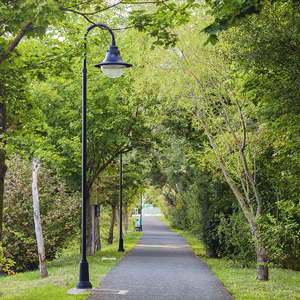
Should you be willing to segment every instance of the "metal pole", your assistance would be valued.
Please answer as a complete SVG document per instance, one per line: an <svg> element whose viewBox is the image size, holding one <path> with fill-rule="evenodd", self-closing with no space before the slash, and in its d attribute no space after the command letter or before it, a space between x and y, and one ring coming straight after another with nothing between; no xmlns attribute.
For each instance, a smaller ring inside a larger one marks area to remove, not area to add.
<svg viewBox="0 0 300 300"><path fill-rule="evenodd" d="M142 225L142 206L143 194L141 197L141 203L140 218L140 231L142 231L143 230Z"/></svg>
<svg viewBox="0 0 300 300"><path fill-rule="evenodd" d="M89 289L93 287L89 280L89 270L88 263L86 257L86 101L87 79L86 58L86 54L84 54L83 66L82 73L82 259L80 263L79 276L79 281L76 286L76 288L81 289ZM86 48L86 44L84 44L84 48Z"/></svg>
<svg viewBox="0 0 300 300"><path fill-rule="evenodd" d="M122 227L122 154L120 154L120 165L119 170L120 188L119 211L119 244L117 252L123 252L125 251L123 247Z"/></svg>

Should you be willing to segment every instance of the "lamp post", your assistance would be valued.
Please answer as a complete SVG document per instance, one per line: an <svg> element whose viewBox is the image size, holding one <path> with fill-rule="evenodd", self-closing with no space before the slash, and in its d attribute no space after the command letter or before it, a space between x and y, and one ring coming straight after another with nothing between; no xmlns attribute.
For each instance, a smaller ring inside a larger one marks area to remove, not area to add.
<svg viewBox="0 0 300 300"><path fill-rule="evenodd" d="M83 65L82 74L82 259L80 263L79 272L79 281L76 286L77 289L89 289L93 287L89 280L89 272L88 263L86 257L86 212L87 214L86 205L86 164L87 160L86 143L86 111L87 79L86 57L86 53L84 53ZM104 24L98 23L88 27L84 35L84 49L86 49L86 38L89 32L92 28L97 27L108 30L111 36L111 45L108 50L105 58L103 62L95 65L94 66L102 69L103 73L107 76L111 78L116 78L122 75L127 67L133 66L124 62L121 57L118 48L115 43L115 38L112 30L108 26Z"/></svg>
<svg viewBox="0 0 300 300"><path fill-rule="evenodd" d="M122 227L122 155L121 153L119 158L120 160L119 177L120 183L119 194L120 192L119 199L119 244L117 252L123 252L125 251L123 247Z"/></svg>
<svg viewBox="0 0 300 300"><path fill-rule="evenodd" d="M141 197L141 203L140 218L140 230L141 232L143 230L142 226L143 228L142 223L142 209L143 195Z"/></svg>

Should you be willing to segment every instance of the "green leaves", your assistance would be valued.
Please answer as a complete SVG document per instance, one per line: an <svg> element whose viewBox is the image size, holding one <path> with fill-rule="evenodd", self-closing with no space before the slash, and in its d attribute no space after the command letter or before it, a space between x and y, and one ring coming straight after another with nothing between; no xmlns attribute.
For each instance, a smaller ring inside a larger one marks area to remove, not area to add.
<svg viewBox="0 0 300 300"><path fill-rule="evenodd" d="M3 253L8 262L13 261L16 263L9 269L19 272L36 269L39 263L34 226L33 207L31 177L32 162L27 162L18 156L14 156L9 162L6 182L4 224L5 226L3 234ZM75 193L66 192L66 187L63 181L55 175L44 169L42 163L42 167L39 173L38 184L39 192L41 217L45 248L47 260L51 260L57 257L70 241L74 241L74 236L80 232L80 196ZM23 158L27 154L22 152Z"/></svg>
<svg viewBox="0 0 300 300"><path fill-rule="evenodd" d="M241 23L247 16L260 13L266 4L266 1L262 0L249 0L243 1L228 0L224 1L206 1L206 6L208 10L205 15L211 16L214 20L207 26L202 30L209 35L205 45L209 43L214 45L217 41L216 35L217 35L221 32L226 30L232 27L238 27Z"/></svg>

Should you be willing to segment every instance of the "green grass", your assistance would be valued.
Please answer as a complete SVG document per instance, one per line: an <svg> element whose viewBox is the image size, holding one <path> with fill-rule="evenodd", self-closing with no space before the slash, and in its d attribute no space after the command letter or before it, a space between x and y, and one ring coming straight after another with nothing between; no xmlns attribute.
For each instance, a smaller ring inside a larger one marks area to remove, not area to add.
<svg viewBox="0 0 300 300"><path fill-rule="evenodd" d="M61 257L47 263L49 277L42 279L39 278L39 271L21 273L16 276L11 275L4 277L0 277L0 297L4 300L46 300L77 299L79 300L87 298L88 293L81 295L65 295L68 290L75 287L78 281L79 265L81 258L78 246L74 246L63 252ZM100 281L107 273L126 253L117 252L118 245L117 243L118 239L116 238L113 245L103 247L101 251L92 256L88 257L90 281L95 288ZM124 249L128 252L133 248L142 234L138 232L129 232L124 238ZM102 261L102 257L117 258L113 261ZM129 225L130 230L133 227Z"/></svg>
<svg viewBox="0 0 300 300"><path fill-rule="evenodd" d="M158 218L166 223L173 231L178 233L184 237L191 245L196 254L206 261L211 269L221 281L233 297L237 300L273 300L286 299L293 300L300 299L300 272L277 268L269 268L269 281L263 282L255 280L256 274L256 269L254 265L244 269L240 264L236 264L231 261L220 259L215 259L206 257L204 247L201 241L196 236L182 230L177 230L170 227L170 223L163 217Z"/></svg>

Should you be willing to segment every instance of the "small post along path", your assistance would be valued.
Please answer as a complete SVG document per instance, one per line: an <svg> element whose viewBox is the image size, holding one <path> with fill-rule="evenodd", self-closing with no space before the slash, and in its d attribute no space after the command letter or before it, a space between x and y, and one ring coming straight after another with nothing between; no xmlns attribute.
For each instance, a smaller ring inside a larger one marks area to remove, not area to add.
<svg viewBox="0 0 300 300"><path fill-rule="evenodd" d="M101 281L93 294L89 295L86 300L118 300L122 299L147 300L234 300L226 289L204 261L197 257L188 243L183 237L178 234L173 232L162 222L153 216L145 216L143 219L143 227L144 233L135 247L131 252L120 260L107 274Z"/></svg>

